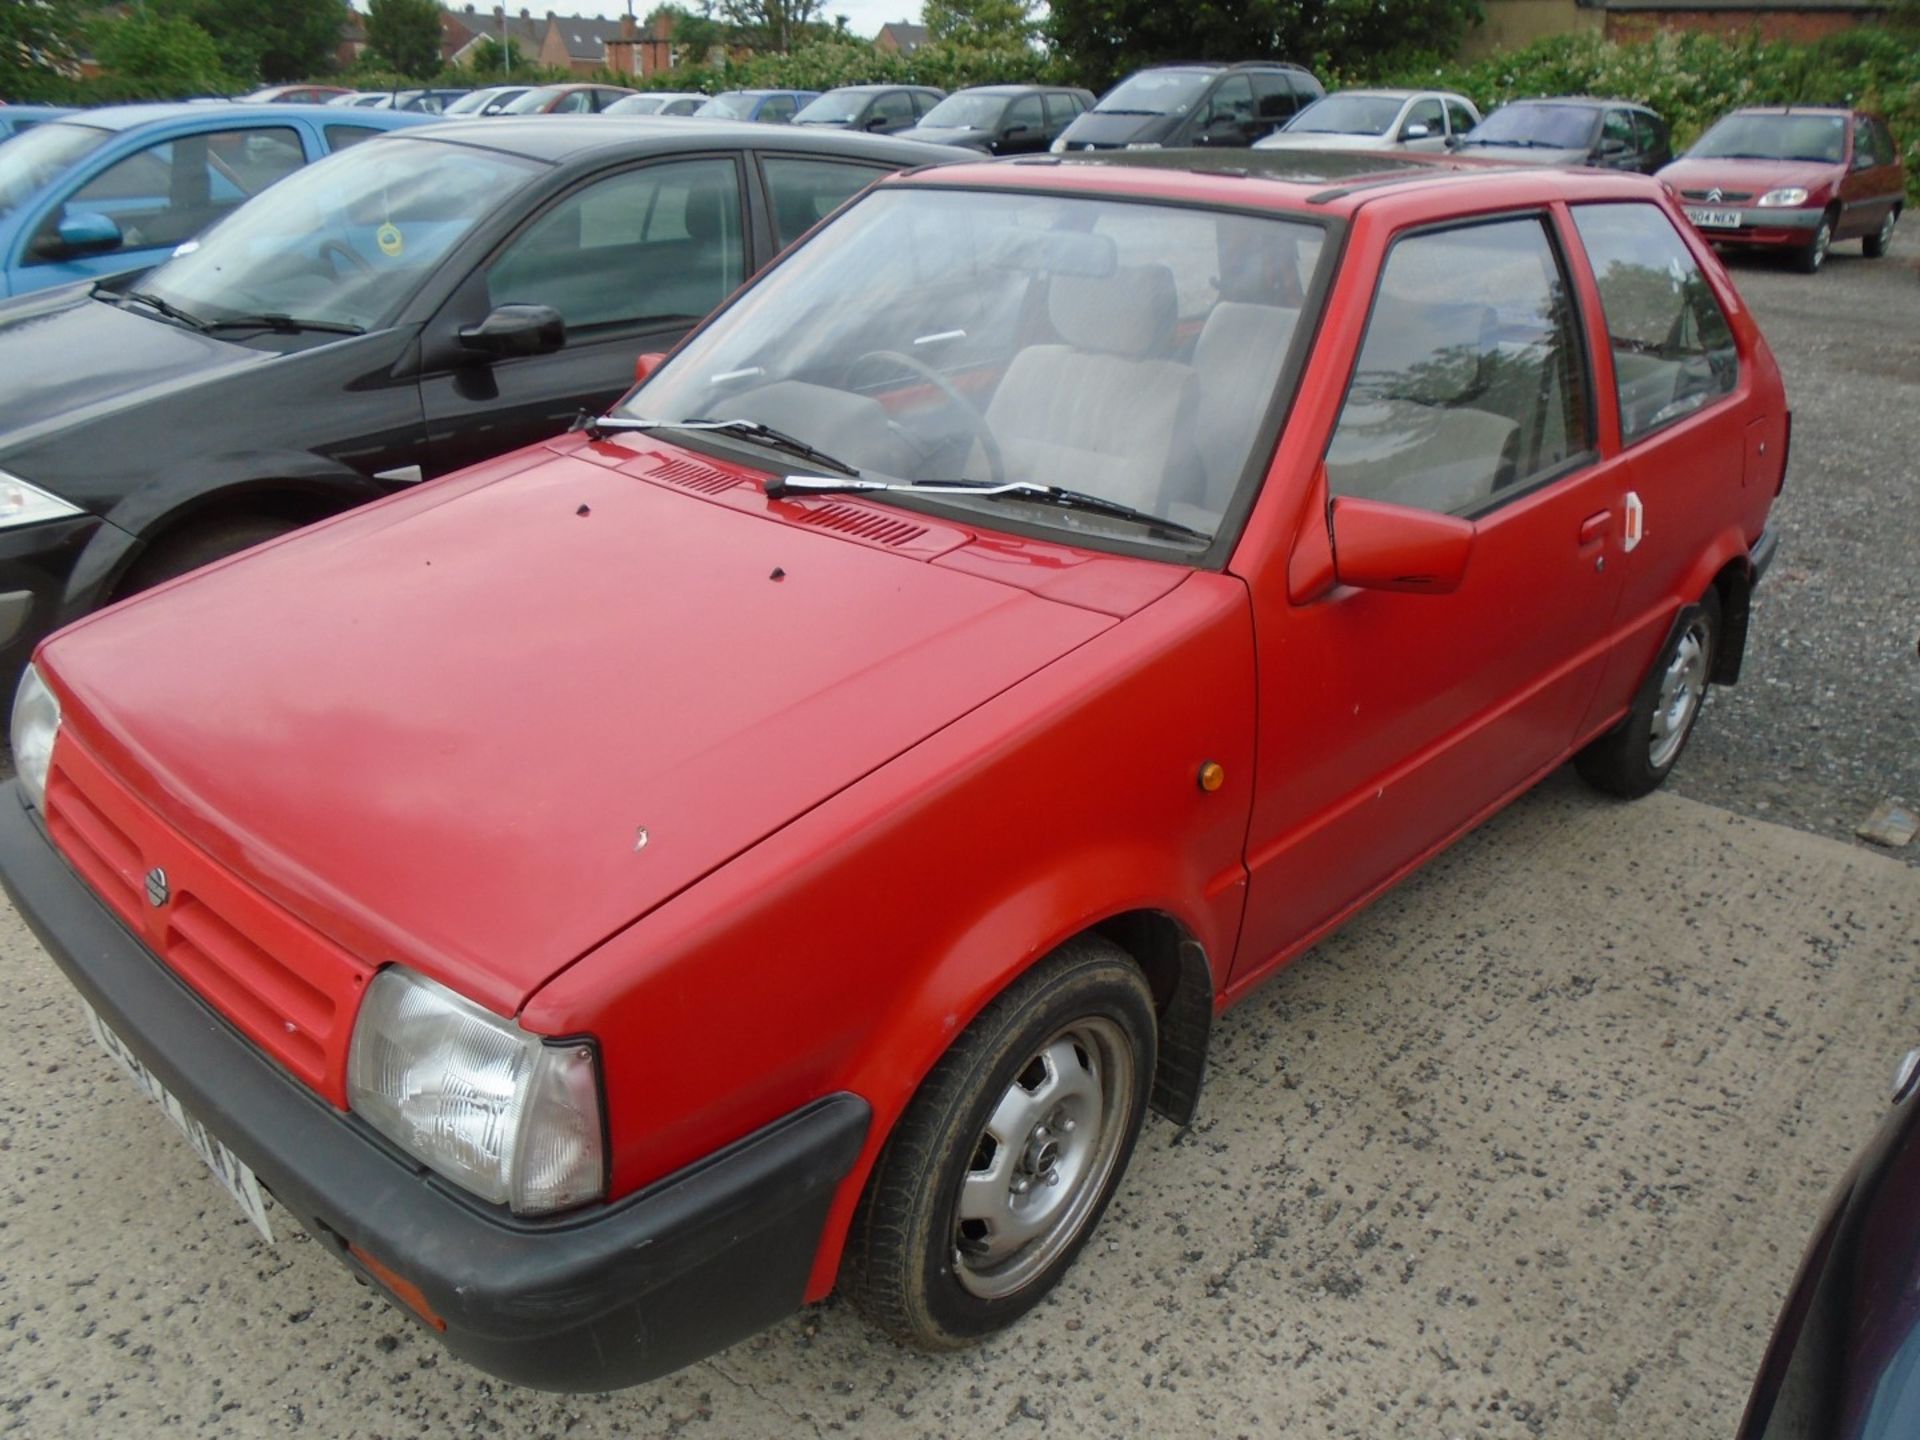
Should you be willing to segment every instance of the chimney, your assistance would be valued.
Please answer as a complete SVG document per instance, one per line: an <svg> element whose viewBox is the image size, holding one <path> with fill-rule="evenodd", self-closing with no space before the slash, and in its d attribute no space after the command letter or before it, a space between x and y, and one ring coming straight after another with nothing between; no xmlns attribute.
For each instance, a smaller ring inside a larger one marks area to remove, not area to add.
<svg viewBox="0 0 1920 1440"><path fill-rule="evenodd" d="M633 40L636 35L636 24L634 15L630 12L620 17L619 34L623 40Z"/></svg>
<svg viewBox="0 0 1920 1440"><path fill-rule="evenodd" d="M519 11L519 15L523 22L531 23L531 11L524 7Z"/></svg>

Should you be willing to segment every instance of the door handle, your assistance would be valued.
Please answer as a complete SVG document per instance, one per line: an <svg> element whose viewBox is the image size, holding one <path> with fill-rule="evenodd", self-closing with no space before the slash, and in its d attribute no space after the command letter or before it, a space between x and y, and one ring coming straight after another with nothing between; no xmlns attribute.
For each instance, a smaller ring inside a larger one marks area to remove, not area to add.
<svg viewBox="0 0 1920 1440"><path fill-rule="evenodd" d="M1586 518L1579 527L1578 540L1581 548L1587 548L1602 541L1612 517L1610 510L1602 510Z"/></svg>

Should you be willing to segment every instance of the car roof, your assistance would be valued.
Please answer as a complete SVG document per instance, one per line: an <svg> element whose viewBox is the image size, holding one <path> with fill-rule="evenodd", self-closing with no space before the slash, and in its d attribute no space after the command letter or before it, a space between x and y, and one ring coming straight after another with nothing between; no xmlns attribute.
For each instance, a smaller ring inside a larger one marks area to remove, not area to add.
<svg viewBox="0 0 1920 1440"><path fill-rule="evenodd" d="M1357 96L1405 100L1421 95L1458 96L1458 92L1434 88L1407 88L1351 87L1327 93L1321 100L1345 96Z"/></svg>
<svg viewBox="0 0 1920 1440"><path fill-rule="evenodd" d="M896 90L915 90L930 91L936 87L919 84L901 82L899 83L867 83L832 87L831 91L822 93L873 93Z"/></svg>
<svg viewBox="0 0 1920 1440"><path fill-rule="evenodd" d="M1504 108L1508 105L1530 104L1587 108L1614 106L1654 113L1649 106L1637 101L1614 97L1578 96L1531 96L1515 98L1499 108Z"/></svg>
<svg viewBox="0 0 1920 1440"><path fill-rule="evenodd" d="M257 126L263 119L303 117L345 123L344 113L356 107L318 105L309 103L169 102L86 108L63 118L62 123L77 124L118 132L169 122L204 121L211 127L228 120ZM355 116L355 125L376 117L375 124L413 125L422 118L399 112L370 110Z"/></svg>
<svg viewBox="0 0 1920 1440"><path fill-rule="evenodd" d="M909 183L989 189L1035 190L1139 200L1345 217L1376 199L1444 187L1471 187L1471 199L1463 192L1461 214L1483 212L1490 203L1520 207L1551 199L1644 196L1660 188L1647 177L1608 170L1561 170L1444 154L1236 149L1230 152L1184 151L1113 151L1025 157L1009 161L974 160L933 171L916 172ZM904 183L898 175L884 183Z"/></svg>
<svg viewBox="0 0 1920 1440"><path fill-rule="evenodd" d="M1842 116L1868 113L1849 106L1834 104L1790 104L1786 105L1761 105L1741 107L1729 114L1805 114Z"/></svg>
<svg viewBox="0 0 1920 1440"><path fill-rule="evenodd" d="M458 120L412 130L409 135L489 149L556 164L575 159L597 160L610 152L696 150L736 144L741 148L811 151L874 159L904 159L907 163L952 164L957 152L950 148L880 136L853 135L734 121L710 120L694 126L679 117L601 114L597 115L528 115L491 117L483 127Z"/></svg>

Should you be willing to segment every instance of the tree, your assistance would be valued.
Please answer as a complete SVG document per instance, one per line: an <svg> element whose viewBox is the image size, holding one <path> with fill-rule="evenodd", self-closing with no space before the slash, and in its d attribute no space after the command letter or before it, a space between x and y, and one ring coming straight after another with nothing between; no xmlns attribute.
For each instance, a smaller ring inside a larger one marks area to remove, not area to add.
<svg viewBox="0 0 1920 1440"><path fill-rule="evenodd" d="M476 79L495 79L516 73L523 76L530 73L531 64L522 52L518 41L509 38L504 42L492 35L482 35L474 44L468 55L466 66Z"/></svg>
<svg viewBox="0 0 1920 1440"><path fill-rule="evenodd" d="M714 18L708 5L698 13L678 4L660 4L646 17L645 32L650 35L661 18L671 21L667 34L671 46L678 56L678 64L704 65L716 47L724 50L730 38L728 25Z"/></svg>
<svg viewBox="0 0 1920 1440"><path fill-rule="evenodd" d="M195 95L218 94L231 88L230 79L223 71L218 50L206 32L188 20L154 11L136 10L121 18L104 13L89 32L93 54L103 71L102 86L115 98L183 98Z"/></svg>
<svg viewBox="0 0 1920 1440"><path fill-rule="evenodd" d="M393 71L417 78L430 78L440 69L442 37L439 8L434 0L369 0L366 28L368 53Z"/></svg>
<svg viewBox="0 0 1920 1440"><path fill-rule="evenodd" d="M199 25L212 39L225 69L234 76L255 76L270 83L304 79L331 71L349 11L346 0L166 0L158 9Z"/></svg>
<svg viewBox="0 0 1920 1440"><path fill-rule="evenodd" d="M1033 0L925 0L921 17L932 41L973 49L1011 48L1026 45L1036 32L1037 25L1033 15Z"/></svg>
<svg viewBox="0 0 1920 1440"><path fill-rule="evenodd" d="M9 0L0 6L0 94L18 100L57 97L66 78L77 70L77 56L84 26L72 0Z"/></svg>
<svg viewBox="0 0 1920 1440"><path fill-rule="evenodd" d="M804 41L828 31L820 21L826 0L717 0L717 17L731 30L740 43L752 49L785 54Z"/></svg>

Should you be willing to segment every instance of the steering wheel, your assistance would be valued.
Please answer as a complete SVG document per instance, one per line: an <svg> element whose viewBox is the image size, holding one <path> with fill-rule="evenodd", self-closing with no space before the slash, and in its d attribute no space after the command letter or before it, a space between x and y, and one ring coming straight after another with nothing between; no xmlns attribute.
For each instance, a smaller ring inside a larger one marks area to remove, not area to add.
<svg viewBox="0 0 1920 1440"><path fill-rule="evenodd" d="M993 484L1006 483L1005 465L998 441L985 418L946 377L919 360L896 351L882 349L865 352L849 364L845 373L845 388L856 391L855 378L869 362L885 362L931 384L941 392L967 421L985 456Z"/></svg>
<svg viewBox="0 0 1920 1440"><path fill-rule="evenodd" d="M374 272L370 263L350 247L336 239L330 237L322 240L317 248L316 259L323 259L333 256L343 257L349 262L349 267L363 275L371 276ZM339 267L334 267L337 274Z"/></svg>

